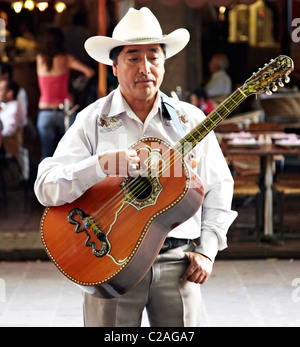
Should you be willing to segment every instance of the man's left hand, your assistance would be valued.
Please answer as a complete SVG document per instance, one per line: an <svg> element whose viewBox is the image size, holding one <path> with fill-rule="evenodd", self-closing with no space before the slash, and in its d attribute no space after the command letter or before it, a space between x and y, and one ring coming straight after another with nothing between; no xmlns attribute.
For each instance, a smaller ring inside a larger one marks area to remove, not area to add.
<svg viewBox="0 0 300 347"><path fill-rule="evenodd" d="M213 266L213 262L208 258L201 254L194 252L185 252L186 255L190 263L186 270L183 274L180 279L183 280L187 280L191 282L194 282L198 284L204 284L208 279L212 271Z"/></svg>

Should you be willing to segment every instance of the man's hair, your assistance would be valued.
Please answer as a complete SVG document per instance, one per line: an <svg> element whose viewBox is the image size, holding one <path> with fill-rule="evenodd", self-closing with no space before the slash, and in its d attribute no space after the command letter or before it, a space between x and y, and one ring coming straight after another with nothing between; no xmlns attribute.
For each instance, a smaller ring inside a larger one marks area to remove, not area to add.
<svg viewBox="0 0 300 347"><path fill-rule="evenodd" d="M118 46L114 48L110 51L109 58L114 62L117 64L118 64L118 57L121 52L125 46L124 45L122 46Z"/></svg>
<svg viewBox="0 0 300 347"><path fill-rule="evenodd" d="M118 57L121 52L124 48L125 47L123 44L122 46L118 46L114 48L110 51L109 58L114 62L117 64L118 64ZM166 57L166 53L165 44L160 44L161 47L163 51L165 57Z"/></svg>
<svg viewBox="0 0 300 347"><path fill-rule="evenodd" d="M227 70L229 66L229 61L228 57L224 54L218 53L220 54L215 54L214 57L219 68L223 70Z"/></svg>

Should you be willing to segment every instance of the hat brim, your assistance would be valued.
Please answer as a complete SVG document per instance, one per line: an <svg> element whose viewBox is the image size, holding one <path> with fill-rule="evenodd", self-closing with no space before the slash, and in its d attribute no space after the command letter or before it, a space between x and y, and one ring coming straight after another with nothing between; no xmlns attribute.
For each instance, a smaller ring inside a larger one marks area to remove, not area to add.
<svg viewBox="0 0 300 347"><path fill-rule="evenodd" d="M187 44L189 42L190 36L189 32L185 28L180 28L167 35L162 38L158 39L149 39L137 40L125 41L114 39L109 37L101 36L95 36L91 37L86 41L84 46L86 51L93 59L101 63L108 65L112 65L112 61L109 57L110 51L114 48L119 46L128 45L160 44L165 44L166 52L166 59L171 57L175 55L181 51Z"/></svg>

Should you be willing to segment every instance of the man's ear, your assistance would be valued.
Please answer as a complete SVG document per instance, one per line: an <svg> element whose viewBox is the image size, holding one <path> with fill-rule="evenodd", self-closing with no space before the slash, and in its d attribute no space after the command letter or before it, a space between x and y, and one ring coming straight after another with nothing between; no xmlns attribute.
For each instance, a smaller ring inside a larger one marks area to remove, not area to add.
<svg viewBox="0 0 300 347"><path fill-rule="evenodd" d="M112 69L113 71L114 76L118 77L117 76L117 64L113 61Z"/></svg>

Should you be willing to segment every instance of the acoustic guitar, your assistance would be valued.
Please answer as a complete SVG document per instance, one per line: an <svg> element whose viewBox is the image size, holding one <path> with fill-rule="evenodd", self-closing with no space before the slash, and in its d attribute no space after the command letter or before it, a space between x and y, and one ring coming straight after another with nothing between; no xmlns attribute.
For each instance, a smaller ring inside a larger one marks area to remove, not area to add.
<svg viewBox="0 0 300 347"><path fill-rule="evenodd" d="M72 281L94 296L105 298L118 297L126 292L140 281L150 268L158 254L169 231L192 217L199 209L203 201L204 193L202 184L189 167L187 158L190 151L234 109L251 94L265 92L270 93L277 89L277 84L283 87L283 79L288 82L288 75L293 69L293 62L288 56L279 56L257 72L232 94L189 133L173 147L158 138L144 138L130 146L137 151L140 158L141 168L141 175L137 177L107 177L90 188L76 201L57 207L46 207L41 220L41 239L47 254L61 272Z"/></svg>

